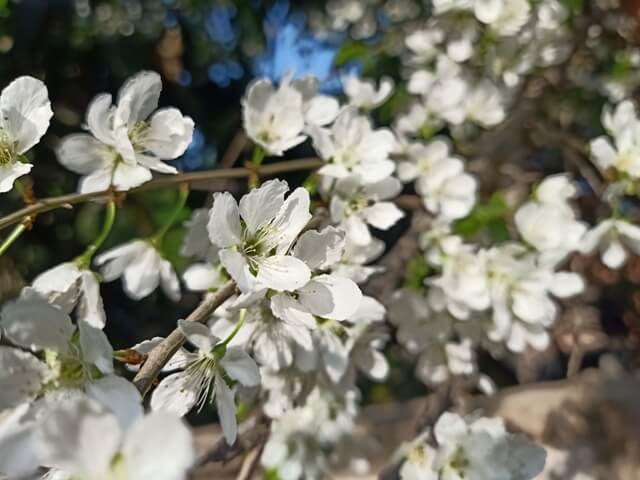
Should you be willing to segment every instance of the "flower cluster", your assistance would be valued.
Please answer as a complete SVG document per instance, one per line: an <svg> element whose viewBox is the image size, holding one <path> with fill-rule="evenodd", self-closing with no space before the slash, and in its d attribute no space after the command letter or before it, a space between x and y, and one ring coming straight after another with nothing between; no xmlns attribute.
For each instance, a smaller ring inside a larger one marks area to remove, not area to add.
<svg viewBox="0 0 640 480"><path fill-rule="evenodd" d="M428 445L424 434L407 447L406 456L400 470L400 479L405 480L471 479L478 480L511 480L515 479L528 480L535 478L542 471L545 461L545 453L543 449L532 444L522 437L508 433L502 420L497 418L475 417L463 418L453 413L445 413L437 421L433 430L437 446Z"/></svg>
<svg viewBox="0 0 640 480"><path fill-rule="evenodd" d="M191 142L195 122L175 108L158 108L162 86L159 74L144 70L126 81L116 97L101 93L87 106L86 132L67 135L55 147L59 163L79 176L79 197L105 200L104 228L84 252L37 275L19 294L0 307L0 477L55 479L186 479L196 457L191 432L182 418L190 412L214 408L229 450L236 444L246 410L270 434L253 450L269 478L292 480L331 477L330 450L357 427L363 377L372 382L394 381L404 360L429 389L462 379L465 388L491 396L497 388L477 359L488 356L507 361L530 349L547 350L564 300L581 294L588 286L571 259L598 252L605 267L619 269L640 249L640 233L628 201L640 193L640 119L633 103L622 95L602 112L603 134L590 142L590 157L605 186L599 191L564 170L528 181L517 191L485 187L476 152L466 144L506 121L536 69L567 62L570 8L558 0L432 0L428 5L410 0L330 1L310 20L318 32L367 38L374 55L383 49L399 72L376 79L344 75L342 97L325 95L317 78L289 73L279 80L252 79L240 104L243 133L254 152L238 175L247 177L247 190L213 192L182 226L191 179L166 162L182 156ZM404 480L532 480L544 467L545 451L508 432L501 419L443 413L433 428L404 448L398 476ZM0 96L0 192L10 192L32 168L26 155L44 135L53 114L44 83L28 76L9 83ZM158 291L181 307L200 294L203 302L163 337L146 338L127 349L114 350L104 330L110 321L101 296L102 283L120 281L125 295L138 301ZM177 175L145 186L179 184L174 211L153 234L102 250L125 192L151 181L153 173ZM263 162L304 150L316 152L316 168L299 187L269 176ZM180 251L185 267L175 268L162 240L174 226L185 231ZM415 245L409 264L402 251L400 267L385 261L404 235ZM593 216L581 216L580 200L594 194L602 204ZM36 210L0 248L0 255L36 218ZM375 33L394 32L392 45L379 46ZM383 292L372 282L385 274Z"/></svg>

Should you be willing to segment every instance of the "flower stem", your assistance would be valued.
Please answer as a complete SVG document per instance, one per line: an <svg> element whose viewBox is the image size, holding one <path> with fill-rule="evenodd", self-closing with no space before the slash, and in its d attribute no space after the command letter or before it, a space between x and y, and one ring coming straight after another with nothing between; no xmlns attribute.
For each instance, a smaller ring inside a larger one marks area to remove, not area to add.
<svg viewBox="0 0 640 480"><path fill-rule="evenodd" d="M20 236L26 229L26 223L21 223L15 227L9 236L4 240L0 246L0 257L5 253L15 240L17 240Z"/></svg>
<svg viewBox="0 0 640 480"><path fill-rule="evenodd" d="M260 182L257 170L263 162L266 153L264 149L258 145L255 145L252 156L251 162L253 169L252 175L248 177L249 188L255 188L259 186Z"/></svg>
<svg viewBox="0 0 640 480"><path fill-rule="evenodd" d="M110 200L107 204L104 222L101 231L96 239L86 249L80 256L76 257L75 262L79 268L84 269L88 268L94 255L104 242L110 233L114 223L117 209L114 200Z"/></svg>
<svg viewBox="0 0 640 480"><path fill-rule="evenodd" d="M241 328L245 322L246 316L246 309L244 308L239 311L239 319L231 333L227 337L221 344L226 347L233 339Z"/></svg>
<svg viewBox="0 0 640 480"><path fill-rule="evenodd" d="M159 248L163 238L177 220L181 213L187 201L190 191L187 183L182 183L179 188L179 195L177 203L168 221L150 238L150 242L157 248Z"/></svg>

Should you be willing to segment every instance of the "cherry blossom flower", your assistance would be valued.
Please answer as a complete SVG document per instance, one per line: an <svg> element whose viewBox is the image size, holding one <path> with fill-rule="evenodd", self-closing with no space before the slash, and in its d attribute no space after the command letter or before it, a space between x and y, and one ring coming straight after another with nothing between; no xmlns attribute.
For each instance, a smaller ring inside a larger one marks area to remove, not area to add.
<svg viewBox="0 0 640 480"><path fill-rule="evenodd" d="M282 291L291 291L301 287L310 280L310 268L301 260L288 254L289 249L311 217L309 210L309 193L303 188L296 188L285 201L284 197L288 189L287 183L280 180L272 180L244 195L238 204L229 193L215 193L208 226L209 237L212 243L220 247L219 257L230 276L236 281L241 291L247 293L267 288Z"/></svg>
<svg viewBox="0 0 640 480"><path fill-rule="evenodd" d="M189 430L178 417L164 412L155 412L137 418L128 425L122 426L116 417L93 402L86 400L80 400L65 404L61 404L46 417L37 432L41 463L54 469L59 478L70 480L74 478L89 478L99 480L115 478L126 480L149 478L161 480L175 480L186 479L188 471L195 459L193 440Z"/></svg>
<svg viewBox="0 0 640 480"><path fill-rule="evenodd" d="M32 77L22 76L14 80L1 91L0 98L0 111L2 115L0 126L0 194L11 190L16 179L30 172L33 166L25 161L24 154L36 145L48 129L50 120L53 115L47 89L43 82Z"/></svg>
<svg viewBox="0 0 640 480"><path fill-rule="evenodd" d="M343 79L344 90L349 100L349 104L354 105L359 108L364 109L374 109L386 102L393 92L394 83L392 79L387 77L382 78L377 89L375 83L371 80L362 79L355 75L349 75Z"/></svg>
<svg viewBox="0 0 640 480"><path fill-rule="evenodd" d="M106 251L95 257L95 264L100 267L100 272L104 281L109 282L122 277L124 291L132 299L139 300L149 295L160 286L165 294L173 301L177 301L181 298L179 279L173 267L150 242L142 240L135 240Z"/></svg>
<svg viewBox="0 0 640 480"><path fill-rule="evenodd" d="M340 225L345 231L350 241L358 245L367 245L373 240L367 224L381 230L387 230L397 223L405 214L390 200L398 195L402 188L401 184L395 177L389 177L374 183L362 184L359 177L353 175L338 180L335 184L331 197L330 210L332 220Z"/></svg>
<svg viewBox="0 0 640 480"><path fill-rule="evenodd" d="M228 386L225 375L246 386L256 386L260 384L260 377L258 369L254 361L241 347L228 347L212 334L209 328L203 325L179 320L179 329L198 350L194 353L184 353L185 363L183 369L164 378L152 394L151 405L153 410L169 411L182 416L195 406L202 408L207 401L215 399L218 413L226 441L230 444L234 443L237 435L236 410L233 390Z"/></svg>
<svg viewBox="0 0 640 480"><path fill-rule="evenodd" d="M640 227L622 219L609 218L603 221L587 232L581 240L580 251L584 253L591 253L596 249L600 251L601 259L604 264L612 269L617 269L624 265L627 260L629 250L635 254L640 254Z"/></svg>
<svg viewBox="0 0 640 480"><path fill-rule="evenodd" d="M90 134L72 134L64 138L57 149L57 156L61 164L82 176L79 185L80 193L105 190L111 185L119 190L126 190L140 185L151 179L151 170L163 173L176 174L177 170L162 161L176 158L184 153L192 139L194 124L191 118L184 116L175 107L156 110L162 87L160 76L156 72L142 71L126 81L119 92L117 105L112 105L112 96L108 94L99 94L88 107L86 123Z"/></svg>
<svg viewBox="0 0 640 480"><path fill-rule="evenodd" d="M67 314L51 305L36 292L27 290L20 298L5 305L0 313L0 327L5 337L18 347L25 348L35 353L44 352L43 360L34 354L8 346L0 346L0 407L7 408L17 406L20 402L31 401L48 391L56 389L80 389L87 388L91 382L113 373L112 347L102 330L95 328L83 321L74 326Z"/></svg>
<svg viewBox="0 0 640 480"><path fill-rule="evenodd" d="M96 274L90 270L80 268L76 262L65 262L42 273L33 280L32 288L48 298L49 302L69 313L77 306L77 319L99 329L104 328L106 317L99 289L99 281Z"/></svg>
<svg viewBox="0 0 640 480"><path fill-rule="evenodd" d="M396 165L388 158L394 147L395 141L393 133L387 129L373 129L368 118L358 114L357 107L345 107L340 113L330 129L313 126L309 126L309 133L312 138L314 147L320 156L327 164L320 169L319 173L326 176L340 179L352 174L359 175L363 183L373 183L383 180L393 173Z"/></svg>

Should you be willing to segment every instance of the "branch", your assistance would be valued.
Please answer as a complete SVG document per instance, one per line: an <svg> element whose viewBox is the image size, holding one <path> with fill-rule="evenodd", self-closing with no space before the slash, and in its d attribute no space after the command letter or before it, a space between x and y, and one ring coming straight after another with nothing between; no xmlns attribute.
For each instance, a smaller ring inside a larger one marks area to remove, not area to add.
<svg viewBox="0 0 640 480"><path fill-rule="evenodd" d="M63 207L67 208L72 205L94 200L111 198L116 193L132 193L150 190L183 183L191 183L215 179L248 178L255 172L251 169L243 167L227 168L197 172L181 173L174 175L159 177L138 187L125 192L109 190L87 193L77 193L41 199L26 207L0 218L0 230L21 222L26 219L33 221L37 215ZM303 158L264 165L259 167L258 172L261 176L266 176L302 170L313 170L323 165L322 159L314 158Z"/></svg>
<svg viewBox="0 0 640 480"><path fill-rule="evenodd" d="M155 380L157 376L163 367L185 342L186 338L178 328L177 328L149 353L146 360L132 381L144 397ZM204 323L209 317L212 312L236 292L236 283L233 281L229 281L214 293L205 297L195 310L185 320L191 322Z"/></svg>

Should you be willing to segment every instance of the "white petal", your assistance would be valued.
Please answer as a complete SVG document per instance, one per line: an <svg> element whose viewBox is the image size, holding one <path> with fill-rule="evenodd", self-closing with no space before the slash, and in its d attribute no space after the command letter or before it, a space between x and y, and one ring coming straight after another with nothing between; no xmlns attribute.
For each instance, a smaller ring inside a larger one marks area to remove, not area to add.
<svg viewBox="0 0 640 480"><path fill-rule="evenodd" d="M135 386L127 380L121 377L113 375L108 375L100 379L89 383L86 387L86 392L88 396L94 399L107 408L115 415L123 429L128 429L136 420L144 415L144 411L142 405L142 397Z"/></svg>
<svg viewBox="0 0 640 480"><path fill-rule="evenodd" d="M189 375L185 372L179 372L168 376L162 380L152 393L150 404L151 409L155 411L164 411L171 412L179 416L184 416L196 403L199 392L193 390L189 384Z"/></svg>
<svg viewBox="0 0 640 480"><path fill-rule="evenodd" d="M381 352L373 349L368 349L358 353L357 357L358 367L364 371L371 379L378 381L384 381L388 376L390 368L387 359Z"/></svg>
<svg viewBox="0 0 640 480"><path fill-rule="evenodd" d="M552 294L559 298L567 298L578 294L584 291L585 283L581 276L572 272L558 272L553 274L549 288Z"/></svg>
<svg viewBox="0 0 640 480"><path fill-rule="evenodd" d="M335 383L339 382L344 375L347 369L349 363L348 350L342 343L339 338L329 331L324 337L323 347L321 353L325 369L330 379Z"/></svg>
<svg viewBox="0 0 640 480"><path fill-rule="evenodd" d="M144 147L150 151L156 156L162 159L175 159L184 153L192 140L194 126L194 122L190 117L182 115L180 111L174 108L165 108L157 111L152 117L149 125L149 129L145 132L144 141Z"/></svg>
<svg viewBox="0 0 640 480"><path fill-rule="evenodd" d="M236 282L241 292L245 293L249 293L253 291L257 288L257 283L255 278L251 273L249 266L244 256L240 253L236 251L228 249L220 250L220 260L227 272Z"/></svg>
<svg viewBox="0 0 640 480"><path fill-rule="evenodd" d="M68 315L51 305L45 300L37 295L31 295L27 298L23 297L6 304L0 314L0 325L6 337L16 345L36 351L48 349L63 353L67 351L72 336L75 329Z"/></svg>
<svg viewBox="0 0 640 480"><path fill-rule="evenodd" d="M279 293L272 296L270 304L272 313L277 317L288 323L299 326L303 326L309 329L313 329L317 326L315 320L312 314L301 304L287 293Z"/></svg>
<svg viewBox="0 0 640 480"><path fill-rule="evenodd" d="M458 441L466 436L468 431L466 423L459 415L447 412L446 412L440 416L440 417L436 423L434 429L435 436L439 444L457 443Z"/></svg>
<svg viewBox="0 0 640 480"><path fill-rule="evenodd" d="M200 323L179 319L178 322L178 327L185 336L189 342L196 346L200 350L204 353L210 352L219 340L219 339L214 336L208 327Z"/></svg>
<svg viewBox="0 0 640 480"><path fill-rule="evenodd" d="M160 283L162 290L168 298L175 302L179 301L181 297L180 283L177 274L172 265L168 260L163 259L160 263Z"/></svg>
<svg viewBox="0 0 640 480"><path fill-rule="evenodd" d="M220 287L224 281L219 268L207 263L198 263L189 266L182 276L183 280L188 290L199 292Z"/></svg>
<svg viewBox="0 0 640 480"><path fill-rule="evenodd" d="M44 418L39 429L42 464L61 469L72 476L80 478L105 478L111 467L111 462L118 451L122 437L122 430L115 416L105 413L99 413L89 406L87 401L79 400L71 404L63 404Z"/></svg>
<svg viewBox="0 0 640 480"><path fill-rule="evenodd" d="M362 294L359 288L352 280L334 275L320 275L315 277L303 287L298 290L298 299L304 305L316 316L338 320L345 320L355 313L359 306L362 299Z"/></svg>
<svg viewBox="0 0 640 480"><path fill-rule="evenodd" d="M340 106L338 101L334 98L323 95L317 95L310 100L305 106L305 119L308 124L322 126L330 124L336 117L339 111Z"/></svg>
<svg viewBox="0 0 640 480"><path fill-rule="evenodd" d="M0 96L0 107L3 117L2 125L10 140L14 143L18 154L24 153L36 144L48 129L50 120L53 115L45 84L39 80L28 76L23 76L12 81L2 92Z"/></svg>
<svg viewBox="0 0 640 480"><path fill-rule="evenodd" d="M89 270L84 270L81 274L81 296L78 313L78 320L83 321L92 326L99 329L103 329L106 321L106 314L104 310L103 302L100 293L100 288L98 280L95 273Z"/></svg>
<svg viewBox="0 0 640 480"><path fill-rule="evenodd" d="M130 165L124 162L121 162L116 166L111 184L118 190L126 191L141 185L152 179L152 175L148 168L137 165Z"/></svg>
<svg viewBox="0 0 640 480"><path fill-rule="evenodd" d="M215 398L218 414L225 438L227 443L231 445L235 442L237 435L236 410L233 392L231 390L220 376L216 376L215 381Z"/></svg>
<svg viewBox="0 0 640 480"><path fill-rule="evenodd" d="M340 260L344 251L345 243L345 233L337 228L329 226L320 231L311 230L302 234L298 240L294 248L293 255L305 262L312 270L319 269L323 269L335 264Z"/></svg>
<svg viewBox="0 0 640 480"><path fill-rule="evenodd" d="M386 230L392 227L399 220L404 217L404 213L394 204L390 202L378 202L364 210L363 214L367 222L374 227L382 230Z"/></svg>
<svg viewBox="0 0 640 480"><path fill-rule="evenodd" d="M157 107L162 85L161 78L156 72L150 71L141 71L127 80L120 89L118 96L118 106L116 114L123 123L131 128L138 120L146 120L149 116Z"/></svg>
<svg viewBox="0 0 640 480"><path fill-rule="evenodd" d="M245 386L256 386L260 384L260 374L257 366L254 360L241 347L229 347L226 352L220 363L230 377L238 381Z"/></svg>
<svg viewBox="0 0 640 480"><path fill-rule="evenodd" d="M136 153L135 157L137 163L141 166L146 168L160 173L169 174L175 174L179 171L174 167L165 163L160 159L150 155Z"/></svg>
<svg viewBox="0 0 640 480"><path fill-rule="evenodd" d="M113 116L115 109L112 105L112 96L109 94L99 94L92 100L87 109L87 125L93 136L101 142L108 145L114 145L115 142L113 132Z"/></svg>
<svg viewBox="0 0 640 480"><path fill-rule="evenodd" d="M104 145L94 138L87 134L79 133L65 136L56 149L56 154L59 162L66 168L76 173L83 175L87 175L101 169L108 168L111 164L109 160L111 155L106 149Z"/></svg>
<svg viewBox="0 0 640 480"><path fill-rule="evenodd" d="M14 407L23 402L33 399L36 395L40 393L48 370L47 366L31 354L17 349L5 346L0 346L0 411L5 409Z"/></svg>
<svg viewBox="0 0 640 480"><path fill-rule="evenodd" d="M145 252L148 247L146 242L140 240L136 240L113 248L106 251L96 256L94 262L98 266L102 266L100 272L104 281L109 282L119 278L134 259L138 258Z"/></svg>
<svg viewBox="0 0 640 480"><path fill-rule="evenodd" d="M186 478L188 469L194 464L195 454L192 434L186 425L178 418L173 415L162 412L154 412L137 421L126 435L122 450L128 478L133 479L178 480Z"/></svg>
<svg viewBox="0 0 640 480"><path fill-rule="evenodd" d="M19 162L11 163L5 165L0 165L0 193L4 193L11 190L16 179L29 173L33 166L32 164Z"/></svg>
<svg viewBox="0 0 640 480"><path fill-rule="evenodd" d="M253 235L260 227L269 223L275 218L284 203L284 195L289 189L287 182L280 180L270 180L261 185L260 187L252 190L241 198L239 205L239 211L242 218L245 222L248 232ZM224 247L225 245L219 245Z"/></svg>
<svg viewBox="0 0 640 480"><path fill-rule="evenodd" d="M503 0L475 0L474 9L475 15L477 19L486 24L489 24L496 21L502 13L504 6Z"/></svg>
<svg viewBox="0 0 640 480"><path fill-rule="evenodd" d="M627 258L627 253L622 244L616 239L613 239L609 244L606 249L602 252L601 259L605 265L612 269L617 269L621 267L625 262Z"/></svg>
<svg viewBox="0 0 640 480"><path fill-rule="evenodd" d="M108 339L102 330L94 327L83 321L79 321L78 325L79 337L83 360L88 363L94 365L104 374L113 373L113 349Z"/></svg>
<svg viewBox="0 0 640 480"><path fill-rule="evenodd" d="M138 257L130 259L130 263L125 269L123 273L123 288L126 294L131 298L135 300L139 300L149 295L159 286L160 280L160 271L162 259L156 250L151 246L147 244Z"/></svg>
<svg viewBox="0 0 640 480"><path fill-rule="evenodd" d="M283 254L287 253L290 247L311 218L310 210L310 199L309 192L304 188L298 187L291 193L282 206L272 224L276 232L275 237L270 239L276 245L278 254Z"/></svg>
<svg viewBox="0 0 640 480"><path fill-rule="evenodd" d="M222 248L239 244L241 241L241 234L240 217L238 205L232 195L227 192L222 193L215 193L212 207L209 214L208 230L210 239L212 243Z"/></svg>
<svg viewBox="0 0 640 480"><path fill-rule="evenodd" d="M112 167L108 165L108 167L100 169L88 175L81 178L78 187L78 191L81 193L86 193L102 191L106 190L110 187L113 175Z"/></svg>
<svg viewBox="0 0 640 480"><path fill-rule="evenodd" d="M275 255L270 257L257 259L258 267L257 278L260 283L269 288L280 291L292 291L297 289L304 285L309 281L311 273L306 264L302 261L292 256L280 255Z"/></svg>
<svg viewBox="0 0 640 480"><path fill-rule="evenodd" d="M0 425L0 471L9 478L32 478L28 476L34 473L39 463L38 453L34 446L37 442L35 424L24 418L29 412L30 403L23 403L11 411L4 411Z"/></svg>

